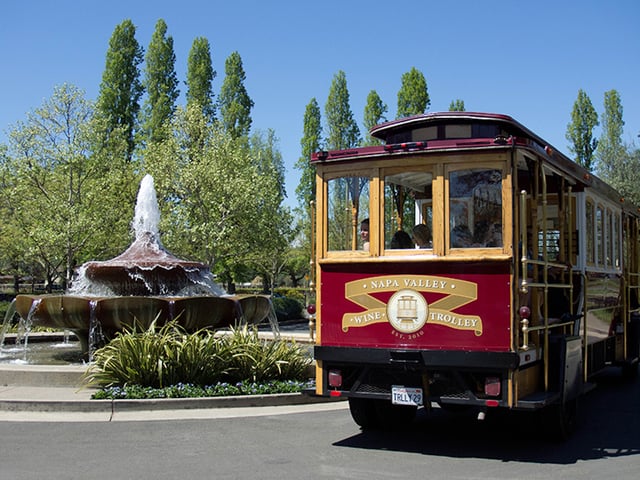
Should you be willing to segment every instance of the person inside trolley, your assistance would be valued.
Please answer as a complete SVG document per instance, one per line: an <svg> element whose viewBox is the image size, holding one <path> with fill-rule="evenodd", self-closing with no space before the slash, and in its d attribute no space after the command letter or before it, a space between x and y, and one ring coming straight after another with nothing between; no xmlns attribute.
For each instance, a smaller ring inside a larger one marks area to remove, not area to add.
<svg viewBox="0 0 640 480"><path fill-rule="evenodd" d="M413 229L413 239L416 244L417 248L424 249L428 248L432 248L431 232L428 226L422 223L416 225Z"/></svg>
<svg viewBox="0 0 640 480"><path fill-rule="evenodd" d="M361 222L360 227L360 234L362 242L362 249L365 251L369 251L369 246L370 242L369 237L369 219L367 218Z"/></svg>

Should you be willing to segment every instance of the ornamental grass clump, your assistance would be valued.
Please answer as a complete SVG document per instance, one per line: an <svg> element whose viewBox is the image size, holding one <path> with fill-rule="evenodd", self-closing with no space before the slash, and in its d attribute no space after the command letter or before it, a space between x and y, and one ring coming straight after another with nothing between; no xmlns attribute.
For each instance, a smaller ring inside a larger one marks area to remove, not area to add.
<svg viewBox="0 0 640 480"><path fill-rule="evenodd" d="M228 363L228 370L227 374L231 382L238 381L263 382L273 380L281 380L304 379L310 360L301 347L297 344L280 340L269 340L259 338L257 329L246 326L231 330L231 335L220 338L224 346L223 350Z"/></svg>
<svg viewBox="0 0 640 480"><path fill-rule="evenodd" d="M264 388L271 393L279 388L296 388L301 391L311 359L308 354L294 342L277 339L269 340L259 338L257 327L244 326L231 329L230 334L220 335L206 329L188 335L175 321L158 328L153 323L147 330L140 332L134 330L121 332L108 344L94 353L94 361L87 370L84 377L84 385L112 391L110 398L156 398L182 396L213 396L211 389L236 389L233 394L244 394L248 391L260 392ZM287 386L288 381L298 382L295 387ZM210 393L198 394L208 388Z"/></svg>

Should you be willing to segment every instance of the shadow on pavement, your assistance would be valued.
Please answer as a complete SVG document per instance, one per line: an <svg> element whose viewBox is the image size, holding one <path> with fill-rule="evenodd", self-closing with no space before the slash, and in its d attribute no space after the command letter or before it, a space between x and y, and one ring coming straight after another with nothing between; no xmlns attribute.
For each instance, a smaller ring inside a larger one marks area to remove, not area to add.
<svg viewBox="0 0 640 480"><path fill-rule="evenodd" d="M558 464L572 464L580 461L619 457L640 454L640 377L633 382L624 382L614 369L598 379L598 387L584 398L581 405L582 421L578 429L570 439L562 443L555 442L545 438L537 416L516 412L493 412L489 410L485 421L477 421L475 415L449 413L437 408L428 413L420 409L415 422L406 429L388 432L362 432L354 436L335 442L336 446L352 448L399 451L455 458L481 458L523 462Z"/></svg>

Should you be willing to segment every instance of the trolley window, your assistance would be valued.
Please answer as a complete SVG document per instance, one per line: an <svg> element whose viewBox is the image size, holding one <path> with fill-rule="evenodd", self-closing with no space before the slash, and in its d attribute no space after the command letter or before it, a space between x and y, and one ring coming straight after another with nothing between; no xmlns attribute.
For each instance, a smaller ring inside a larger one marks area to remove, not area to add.
<svg viewBox="0 0 640 480"><path fill-rule="evenodd" d="M597 248L596 263L601 266L604 266L605 262L604 259L605 235L604 228L605 224L604 217L604 210L602 205L598 204L596 208L596 236Z"/></svg>
<svg viewBox="0 0 640 480"><path fill-rule="evenodd" d="M370 176L344 176L328 180L327 185L327 240L328 250L333 251L361 250L369 251L369 204Z"/></svg>
<svg viewBox="0 0 640 480"><path fill-rule="evenodd" d="M449 248L481 248L502 247L502 172L497 169L486 168L484 169L468 169L451 171L448 176L449 190Z"/></svg>
<svg viewBox="0 0 640 480"><path fill-rule="evenodd" d="M586 244L586 259L587 263L591 265L595 264L595 233L594 210L594 205L591 199L587 199L585 203Z"/></svg>
<svg viewBox="0 0 640 480"><path fill-rule="evenodd" d="M388 250L418 250L423 252L432 250L432 191L433 173L423 168L416 167L414 170L405 168L401 171L390 169L385 172L384 181L384 247Z"/></svg>
<svg viewBox="0 0 640 480"><path fill-rule="evenodd" d="M619 244L620 240L620 227L621 229L620 215L616 213L613 217L612 238L612 252L613 266L617 269L619 269L621 264L620 261L620 248Z"/></svg>

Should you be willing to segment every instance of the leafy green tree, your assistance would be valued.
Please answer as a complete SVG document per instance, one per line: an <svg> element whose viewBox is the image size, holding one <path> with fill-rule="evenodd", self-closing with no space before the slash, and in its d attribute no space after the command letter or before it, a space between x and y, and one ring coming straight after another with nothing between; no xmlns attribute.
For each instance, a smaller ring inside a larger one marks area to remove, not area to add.
<svg viewBox="0 0 640 480"><path fill-rule="evenodd" d="M615 162L603 177L606 181L616 188L625 200L625 202L629 202L635 205L640 205L640 189L638 185L638 171L640 171L640 149L632 145L621 151L620 156L616 157Z"/></svg>
<svg viewBox="0 0 640 480"><path fill-rule="evenodd" d="M465 110L465 106L464 101L460 99L456 99L450 103L449 110L450 111L457 111L464 112Z"/></svg>
<svg viewBox="0 0 640 480"><path fill-rule="evenodd" d="M250 145L253 161L263 182L260 188L265 189L259 193L261 206L256 216L253 243L253 254L249 261L252 266L262 273L264 280L265 288L270 287L270 293L273 294L277 278L285 266L288 259L289 246L295 233L293 218L290 211L283 204L286 197L284 173L284 166L281 153L278 149L278 142L273 130L269 130L266 135L258 134L252 135Z"/></svg>
<svg viewBox="0 0 640 480"><path fill-rule="evenodd" d="M375 90L371 90L368 95L364 111L364 127L366 132L369 132L374 126L387 120L385 116L388 109L386 105ZM367 134L364 143L366 145L377 145L381 143L381 141Z"/></svg>
<svg viewBox="0 0 640 480"><path fill-rule="evenodd" d="M308 249L298 246L294 246L288 250L286 263L283 268L284 273L288 276L292 287L299 287L302 281L309 276L310 257Z"/></svg>
<svg viewBox="0 0 640 480"><path fill-rule="evenodd" d="M288 240L286 228L292 223L280 205L284 194L282 178L283 168L273 132L266 137L254 137L250 143L243 139L235 139L217 124L210 124L198 107L193 105L184 109L178 109L173 122L174 134L167 140L148 149L146 156L146 169L154 178L162 211L161 222L164 244L177 255L206 262L227 284L232 292L234 279L248 266L256 265L261 257L276 257L283 241ZM195 129L204 132L202 148L192 148L189 132Z"/></svg>
<svg viewBox="0 0 640 480"><path fill-rule="evenodd" d="M214 96L212 87L212 83L218 73L213 69L209 41L203 37L199 37L194 40L188 57L187 76L187 85L186 100L188 106L198 104L202 110L206 118L211 121L215 120L216 114L216 106L213 100Z"/></svg>
<svg viewBox="0 0 640 480"><path fill-rule="evenodd" d="M624 125L623 116L623 109L620 97L616 90L611 90L604 93L604 112L601 117L602 132L595 153L597 159L598 171L604 178L611 179L615 176L617 168L619 169L626 156L626 152L622 140L623 129Z"/></svg>
<svg viewBox="0 0 640 480"><path fill-rule="evenodd" d="M145 138L147 142L155 142L163 140L167 134L168 122L175 111L176 107L175 103L179 95L178 82L175 70L175 63L176 59L173 46L173 38L167 35L167 25L161 18L157 24L147 51L144 85L148 96L143 109L143 118L142 123Z"/></svg>
<svg viewBox="0 0 640 480"><path fill-rule="evenodd" d="M96 108L98 114L103 118L102 145L108 145L112 134L118 130L123 132L127 143L126 158L131 162L135 146L135 136L138 126L139 102L144 90L143 86L140 80L139 64L143 61L143 49L135 38L136 29L131 20L125 20L115 28L110 40Z"/></svg>
<svg viewBox="0 0 640 480"><path fill-rule="evenodd" d="M20 277L29 273L29 266L26 261L27 243L28 239L20 229L18 224L14 220L13 216L17 214L11 202L6 201L15 185L17 180L13 168L13 163L9 156L7 146L0 143L0 215L3 220L0 224L0 271L4 275L11 275L14 279L14 291L18 293Z"/></svg>
<svg viewBox="0 0 640 480"><path fill-rule="evenodd" d="M401 87L397 96L397 114L396 118L401 118L424 113L428 108L430 104L430 99L427 87L427 83L423 74L413 66L410 71L402 75L401 82Z"/></svg>
<svg viewBox="0 0 640 480"><path fill-rule="evenodd" d="M244 85L245 75L241 58L238 52L234 52L225 60L225 77L218 98L218 102L222 126L234 138L244 137L248 136L252 124L251 113L254 103L249 96Z"/></svg>
<svg viewBox="0 0 640 480"><path fill-rule="evenodd" d="M123 154L120 166L117 159L107 159L93 153L91 148L94 143L93 109L80 90L70 84L55 88L53 96L44 102L42 106L29 114L26 121L18 123L10 134L9 155L2 165L2 194L0 198L2 210L8 214L5 227L20 239L18 245L21 251L13 253L25 263L36 264L50 286L57 278L67 282L71 279L74 267L90 258L99 258L107 252L119 251L126 245L129 227L127 218L132 218L132 204L126 194L129 180L123 177L128 165ZM122 154L127 150L124 143L121 147Z"/></svg>
<svg viewBox="0 0 640 480"><path fill-rule="evenodd" d="M575 156L575 161L590 171L593 169L593 165L594 153L597 147L598 141L593 136L593 130L599 124L598 120L598 116L587 94L581 89L580 89L571 114L572 120L567 127L566 138L570 142L569 149Z"/></svg>
<svg viewBox="0 0 640 480"><path fill-rule="evenodd" d="M285 170L282 155L278 148L278 140L273 130L269 129L264 136L261 132L252 135L250 144L251 152L259 172L261 174L272 178L272 194L274 195L273 202L274 206L282 203L287 196L285 186Z"/></svg>
<svg viewBox="0 0 640 480"><path fill-rule="evenodd" d="M359 145L361 140L360 133L358 126L354 119L349 102L349 95L345 72L339 71L333 78L325 108L326 128L327 128L326 147L328 150L351 148Z"/></svg>

